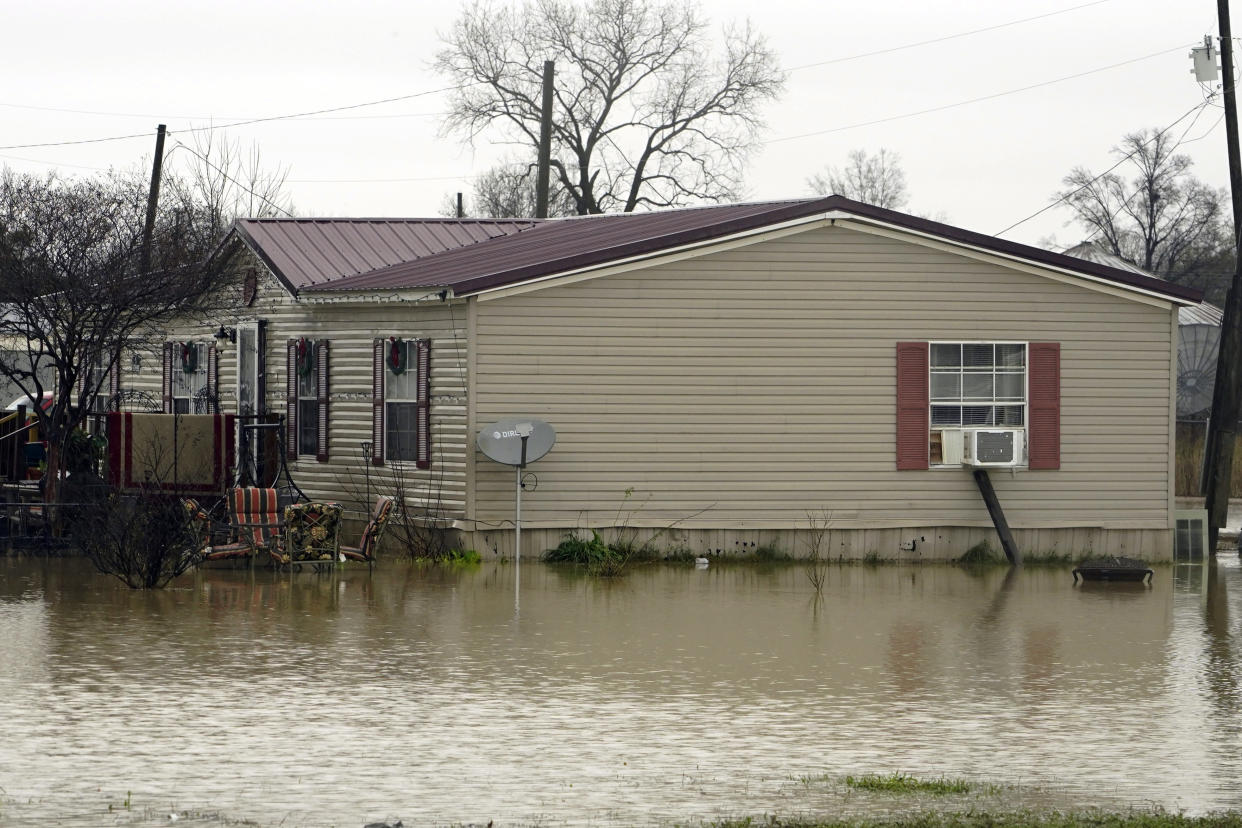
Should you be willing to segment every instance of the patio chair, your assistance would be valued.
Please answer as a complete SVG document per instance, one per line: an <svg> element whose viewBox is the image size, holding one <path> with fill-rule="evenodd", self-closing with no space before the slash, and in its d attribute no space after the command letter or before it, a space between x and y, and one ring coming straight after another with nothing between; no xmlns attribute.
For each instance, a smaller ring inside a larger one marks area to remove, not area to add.
<svg viewBox="0 0 1242 828"><path fill-rule="evenodd" d="M219 560L231 558L250 557L272 550L277 544L283 528L277 505L277 491L271 488L244 487L230 489L228 497L229 519L233 539L228 543L210 547L204 556L204 560Z"/></svg>
<svg viewBox="0 0 1242 828"><path fill-rule="evenodd" d="M334 562L338 559L339 533L342 511L340 504L332 503L311 502L287 506L284 510L285 531L278 545L268 551L274 561L280 564L286 564L310 561L319 562Z"/></svg>
<svg viewBox="0 0 1242 828"><path fill-rule="evenodd" d="M192 537L193 553L198 554L205 554L210 540L210 528L211 520L209 514L195 498L183 498L182 503L186 511L188 529Z"/></svg>
<svg viewBox="0 0 1242 828"><path fill-rule="evenodd" d="M395 506L394 498L381 495L377 500L369 522L364 529L358 546L340 545L339 550L341 555L347 559L370 563L375 560L375 554L378 543L393 513Z"/></svg>

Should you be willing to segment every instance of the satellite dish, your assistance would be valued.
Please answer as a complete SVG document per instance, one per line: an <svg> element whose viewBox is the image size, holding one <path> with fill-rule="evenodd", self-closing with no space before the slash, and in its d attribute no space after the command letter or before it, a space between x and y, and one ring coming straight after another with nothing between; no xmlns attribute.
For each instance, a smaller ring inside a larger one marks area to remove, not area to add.
<svg viewBox="0 0 1242 828"><path fill-rule="evenodd" d="M1180 418L1193 418L1211 409L1221 330L1218 326L1196 324L1179 326L1177 393L1177 413Z"/></svg>
<svg viewBox="0 0 1242 828"><path fill-rule="evenodd" d="M503 464L520 467L544 457L554 445L556 438L554 427L543 421L531 418L509 418L487 425L479 433L477 439L478 448L490 459Z"/></svg>

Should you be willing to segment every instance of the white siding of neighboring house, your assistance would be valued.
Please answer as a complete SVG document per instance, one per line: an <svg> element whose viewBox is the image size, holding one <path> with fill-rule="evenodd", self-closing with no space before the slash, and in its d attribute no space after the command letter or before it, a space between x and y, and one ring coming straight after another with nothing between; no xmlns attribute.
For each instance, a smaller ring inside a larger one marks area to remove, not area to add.
<svg viewBox="0 0 1242 828"><path fill-rule="evenodd" d="M305 337L330 340L329 387L329 461L320 463L312 456L302 456L289 465L295 481L310 498L344 502L350 510L362 510L368 472L360 443L371 440L373 340L378 337L431 338L431 398L432 464L429 470L415 470L413 462L369 468L371 494L392 493L394 472L411 487L410 506L430 507L451 517L460 516L465 506L465 302L451 305L435 301L428 303L375 302L364 304L313 304L295 301L263 265L249 257L242 267L256 267L260 275L258 296L251 307L238 306L233 316L213 321L212 325L179 326L170 329L167 340L215 343L211 335L221 323L231 326L267 319L266 377L266 404L268 413L285 413L287 340ZM122 387L143 390L158 403L161 399L161 354L143 353L141 369L136 375L127 356ZM236 374L236 346L224 341L219 356L219 393L222 412L237 411Z"/></svg>

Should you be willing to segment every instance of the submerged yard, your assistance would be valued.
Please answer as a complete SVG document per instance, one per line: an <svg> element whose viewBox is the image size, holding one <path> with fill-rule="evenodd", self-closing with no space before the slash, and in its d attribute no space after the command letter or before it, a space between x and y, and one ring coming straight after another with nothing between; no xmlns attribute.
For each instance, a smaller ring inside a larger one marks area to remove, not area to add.
<svg viewBox="0 0 1242 828"><path fill-rule="evenodd" d="M75 560L0 559L0 825L198 824L323 825L560 824L829 824L838 819L881 820L921 813L922 824L945 824L943 814L1166 809L1163 826L1242 805L1242 569L1232 556L1214 565L1158 566L1152 585L1073 585L1068 568L829 567L819 600L802 565L638 566L620 578L592 578L575 569L530 563L442 567L394 564L322 574L208 570L184 576L164 591L132 592Z"/></svg>

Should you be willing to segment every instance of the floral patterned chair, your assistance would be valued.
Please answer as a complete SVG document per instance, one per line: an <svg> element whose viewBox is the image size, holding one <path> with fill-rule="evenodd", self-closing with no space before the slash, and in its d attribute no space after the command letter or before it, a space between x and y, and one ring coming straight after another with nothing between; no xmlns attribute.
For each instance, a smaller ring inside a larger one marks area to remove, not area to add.
<svg viewBox="0 0 1242 828"><path fill-rule="evenodd" d="M336 561L339 553L339 532L342 513L341 505L335 503L309 502L287 506L284 510L284 534L277 546L269 551L274 561L281 564L311 561Z"/></svg>
<svg viewBox="0 0 1242 828"><path fill-rule="evenodd" d="M364 529L358 546L340 545L340 554L347 559L370 563L375 560L376 547L394 511L395 505L394 497L380 495L377 500L369 522Z"/></svg>

